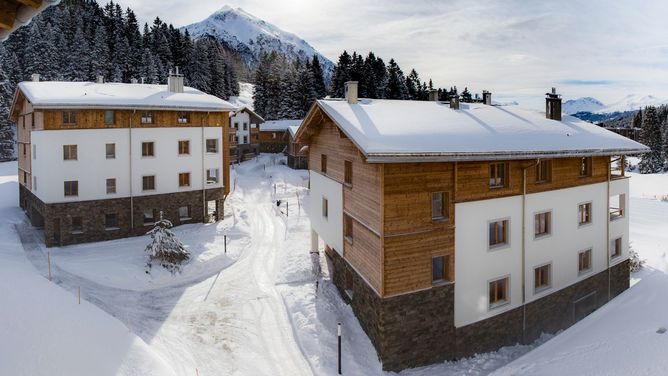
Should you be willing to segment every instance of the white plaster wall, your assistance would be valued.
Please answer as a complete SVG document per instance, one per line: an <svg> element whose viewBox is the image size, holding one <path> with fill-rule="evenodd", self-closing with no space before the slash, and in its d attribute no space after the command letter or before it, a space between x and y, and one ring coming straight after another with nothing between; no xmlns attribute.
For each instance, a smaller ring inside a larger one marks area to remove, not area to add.
<svg viewBox="0 0 668 376"><path fill-rule="evenodd" d="M611 260L611 265L614 265L629 258L628 241L629 243L629 215L631 212L629 196L629 179L620 179L611 181L610 194L611 197L619 194L625 194L625 213L622 218L618 218L610 222L610 242L619 237L622 237L622 256Z"/></svg>
<svg viewBox="0 0 668 376"><path fill-rule="evenodd" d="M246 141L245 145L250 143L250 128L251 128L249 119L250 117L248 113L244 112L239 112L234 115L231 119L231 124L239 123L237 128L236 126L236 132L238 144L244 144L244 136L246 136L247 143ZM244 132L243 127L243 123L247 123L247 128Z"/></svg>
<svg viewBox="0 0 668 376"><path fill-rule="evenodd" d="M38 186L34 192L43 202L48 203L93 200L126 197L130 196L130 129L65 130L35 131L32 135L32 143L37 149L37 158L33 160L33 175L37 178ZM204 158L204 168L219 168L219 184L206 184L207 188L222 187L223 168L222 157L222 130L217 127L194 128L175 127L171 128L154 128L132 129L132 195L137 196L203 189L202 163ZM64 197L63 182L76 179L79 183L79 195L75 197ZM63 145L78 145L78 161L63 161ZM202 155L203 139L214 138L218 139L218 152ZM142 192L142 179L143 175L156 175L156 189L152 191ZM141 142L154 141L155 157L141 157ZM190 187L178 188L178 174L181 172L190 172ZM178 154L178 140L190 140L190 154L182 156ZM105 147L107 143L116 143L116 159L106 159ZM116 178L116 194L106 194L106 178Z"/></svg>
<svg viewBox="0 0 668 376"><path fill-rule="evenodd" d="M316 231L326 244L335 249L336 252L343 256L343 193L341 184L311 169L310 174L310 185L309 218L311 222L312 229ZM328 216L326 219L322 214L322 197L328 198Z"/></svg>
<svg viewBox="0 0 668 376"><path fill-rule="evenodd" d="M610 223L610 240L607 236L608 207L607 202L607 183L601 183L526 195L525 240L525 295L527 303L561 289L606 269L608 265L607 241L623 236L623 249L622 256L612 261L612 265L628 258L628 179L612 181L610 196L620 193L626 193L626 215ZM521 236L522 196L515 197L486 200L456 204L455 257L455 326L461 327L522 305L521 284ZM510 243L508 247L489 251L487 243L489 220L510 218ZM510 275L510 304L490 310L488 306L488 282L504 275ZM534 238L534 214L544 211L552 211L551 234L542 237ZM551 262L551 287L538 292L534 291L534 268ZM582 274L578 273L578 252L592 248L592 271ZM592 202L592 223L582 226L578 225L578 204Z"/></svg>
<svg viewBox="0 0 668 376"><path fill-rule="evenodd" d="M460 327L493 316L519 306L521 301L521 198L520 196L455 204L455 217L456 221L455 236L455 326ZM510 304L490 309L488 305L488 281L510 275ZM509 245L497 248L488 249L488 222L497 219L509 219Z"/></svg>
<svg viewBox="0 0 668 376"><path fill-rule="evenodd" d="M527 195L526 206L526 262L525 267L526 283L525 287L526 301L530 302L568 286L606 269L607 265L606 222L609 218L606 197L607 183L594 184ZM534 268L551 262L551 287L536 292L534 288ZM544 211L551 211L551 233L537 238L534 235L534 214ZM592 248L592 268L590 272L580 274L578 270L578 252ZM587 202L592 202L592 223L580 226L578 222L578 205Z"/></svg>

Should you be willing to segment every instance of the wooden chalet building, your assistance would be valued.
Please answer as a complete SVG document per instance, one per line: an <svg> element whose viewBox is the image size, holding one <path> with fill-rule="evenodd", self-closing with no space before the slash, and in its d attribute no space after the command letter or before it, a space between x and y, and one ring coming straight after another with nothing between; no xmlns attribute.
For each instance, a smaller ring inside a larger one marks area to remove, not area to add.
<svg viewBox="0 0 668 376"><path fill-rule="evenodd" d="M260 151L267 153L281 153L287 151L287 140L285 135L288 131L288 126L299 126L303 120L269 120L260 125L259 140L260 138Z"/></svg>
<svg viewBox="0 0 668 376"><path fill-rule="evenodd" d="M296 141L295 137L299 129L299 126L289 126L287 131L284 136L287 141L287 148L286 152L287 156L287 163L290 168L297 169L308 169L308 146Z"/></svg>
<svg viewBox="0 0 668 376"><path fill-rule="evenodd" d="M547 95L545 113L491 105L491 99L476 104L358 99L356 82L348 82L345 99L319 100L314 104L297 133L296 140L309 145L310 191L309 215L312 227L312 250L317 251L320 238L324 241L334 283L350 306L375 347L385 370L396 370L465 357L517 343L530 343L543 334L564 330L629 287L629 217L629 179L614 169L625 154L645 153L648 147L573 117L561 118L561 97L554 92Z"/></svg>
<svg viewBox="0 0 668 376"><path fill-rule="evenodd" d="M145 234L161 213L176 225L222 218L224 202L229 190L229 113L234 106L220 99L183 85L183 76L170 74L168 85L104 83L101 77L95 82L40 82L38 75L33 75L33 82L20 82L15 94L10 116L17 125L18 135L19 203L35 226L44 227L45 245L50 246L104 240Z"/></svg>

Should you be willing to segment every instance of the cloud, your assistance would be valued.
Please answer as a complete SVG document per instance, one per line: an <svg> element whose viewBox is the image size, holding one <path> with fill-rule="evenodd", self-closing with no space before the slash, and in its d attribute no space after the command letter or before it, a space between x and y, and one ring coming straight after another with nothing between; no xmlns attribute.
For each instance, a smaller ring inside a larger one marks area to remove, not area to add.
<svg viewBox="0 0 668 376"><path fill-rule="evenodd" d="M559 81L560 84L569 85L581 85L585 86L594 85L612 85L616 83L616 81L612 80L588 80L572 79L569 79L565 80Z"/></svg>

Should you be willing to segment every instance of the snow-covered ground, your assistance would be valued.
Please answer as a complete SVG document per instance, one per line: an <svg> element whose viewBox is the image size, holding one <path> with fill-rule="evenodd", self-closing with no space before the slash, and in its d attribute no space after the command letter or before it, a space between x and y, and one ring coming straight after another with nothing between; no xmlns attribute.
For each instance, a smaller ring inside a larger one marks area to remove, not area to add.
<svg viewBox="0 0 668 376"><path fill-rule="evenodd" d="M155 268L149 276L144 271L147 236L50 249L55 285L46 281L46 251L40 240L41 234L24 224L18 226L25 248L24 252L13 226L24 221L23 213L16 206L16 163L0 164L0 233L0 273L13 283L0 284L0 296L8 296L8 310L0 310L0 374L25 375L151 374L202 375L336 375L336 323L343 323L343 371L350 375L383 375L375 350L348 306L342 302L327 273L327 258L320 254L321 277L317 280L309 250L309 222L305 212L308 173L287 168L276 155L265 154L235 167L236 188L228 200L225 219L217 224L179 226L173 230L194 256L177 277ZM654 333L661 326L668 326L668 320L661 320L668 312L668 264L663 250L667 244L668 202L641 198L646 191L661 194L661 181L668 192L668 175L636 176L631 181L631 241L650 267L634 276L635 286L605 307L556 337L545 336L532 345L513 346L460 361L407 370L401 375L486 375L497 370L497 374L665 374L660 353L668 337ZM47 302L68 312L51 314L52 309L39 309ZM67 336L92 336L96 339L81 344ZM96 369L75 367L77 360L88 363ZM83 305L76 304L76 293L81 288ZM228 234L227 254L224 252L223 235ZM95 358L96 352L107 355L102 361ZM30 294L20 291L24 283Z"/></svg>
<svg viewBox="0 0 668 376"><path fill-rule="evenodd" d="M239 108L243 107L247 107L252 110L254 110L254 102L253 98L254 90L254 84L242 82L239 82L239 96L230 96L229 102Z"/></svg>

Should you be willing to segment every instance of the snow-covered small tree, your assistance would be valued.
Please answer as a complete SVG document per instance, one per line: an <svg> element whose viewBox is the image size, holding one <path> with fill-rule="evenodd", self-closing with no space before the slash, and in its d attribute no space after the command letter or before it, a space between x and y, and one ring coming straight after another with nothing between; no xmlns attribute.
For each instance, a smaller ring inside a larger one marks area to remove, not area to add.
<svg viewBox="0 0 668 376"><path fill-rule="evenodd" d="M155 224L153 228L147 234L151 236L152 241L145 249L149 256L149 260L147 263L147 274L152 266L153 262L157 262L172 273L180 272L182 263L190 259L190 255L181 242L170 229L173 226L171 222L163 217L163 214L161 210L160 218Z"/></svg>
<svg viewBox="0 0 668 376"><path fill-rule="evenodd" d="M639 272L645 262L645 260L640 259L639 255L631 246L631 244L629 244L629 262L630 272Z"/></svg>

